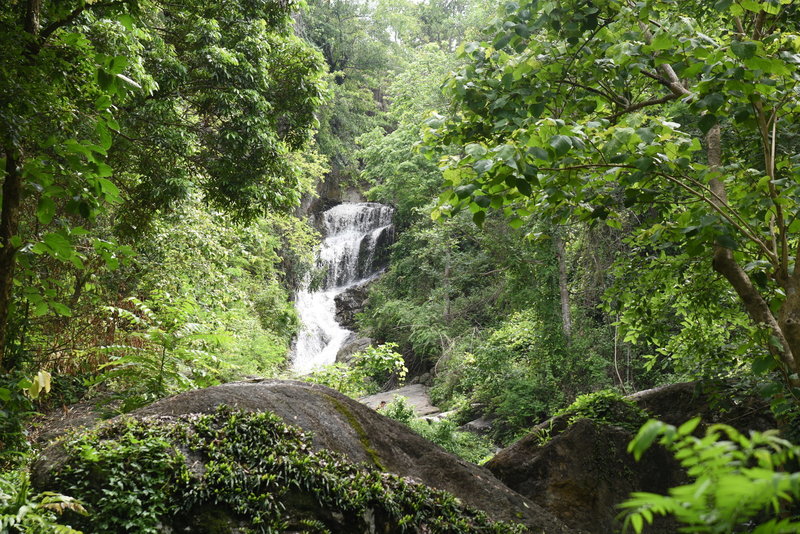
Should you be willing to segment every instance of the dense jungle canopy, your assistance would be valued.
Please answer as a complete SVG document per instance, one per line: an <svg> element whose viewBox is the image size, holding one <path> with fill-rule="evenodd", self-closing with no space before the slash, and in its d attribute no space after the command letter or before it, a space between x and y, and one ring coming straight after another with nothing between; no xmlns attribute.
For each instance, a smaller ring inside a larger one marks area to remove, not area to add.
<svg viewBox="0 0 800 534"><path fill-rule="evenodd" d="M456 415L433 437L474 461L528 433L531 427L595 392L618 395L689 380L715 387L720 400L758 394L769 404L782 440L770 450L790 457L800 439L800 14L796 0L528 0L505 2L486 0L2 0L0 47L0 467L22 471L33 455L26 437L32 415L87 398L107 403L109 412L123 413L177 392L250 377L293 377L289 351L301 325L292 301L298 288L320 277L314 258L321 232L313 217L349 195L393 206L395 235L386 272L372 284L354 320L358 335L372 343L350 363L337 363L304 377L356 397L401 384L403 378L430 376L430 396L439 407ZM765 460L765 474L784 473L766 505L725 525L773 523L765 532L793 532L797 524L798 475ZM454 428L483 415L493 421L491 435L478 443ZM687 434L650 426L639 445ZM627 526L639 532L648 513L633 512Z"/></svg>

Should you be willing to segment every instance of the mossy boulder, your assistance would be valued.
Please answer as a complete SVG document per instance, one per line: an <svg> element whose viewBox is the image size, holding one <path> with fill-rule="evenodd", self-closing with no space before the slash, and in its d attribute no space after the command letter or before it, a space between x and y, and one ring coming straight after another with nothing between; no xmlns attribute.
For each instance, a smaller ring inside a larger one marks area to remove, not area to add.
<svg viewBox="0 0 800 534"><path fill-rule="evenodd" d="M669 488L684 483L686 478L678 462L663 448L654 445L637 463L627 451L628 444L648 416L677 425L699 415L705 423L727 423L743 431L749 429L764 430L776 424L764 402L751 395L736 395L729 391L702 387L697 383L681 383L640 392L624 398L610 392L601 392L580 398L561 414L535 427L532 432L496 455L485 466L506 485L546 509L574 529L600 534L618 531L621 525L615 518L619 511L617 505L628 498L631 492L640 491L665 494ZM674 533L678 528L671 519L657 519L654 525L646 528L646 533Z"/></svg>
<svg viewBox="0 0 800 534"><path fill-rule="evenodd" d="M48 448L34 467L34 483L41 489L53 489L85 499L92 509L109 511L92 516L90 532L326 532L514 532L517 522L534 532L566 532L571 531L538 506L505 487L486 470L463 461L410 432L407 428L326 387L290 381L264 381L231 384L185 393L104 424ZM140 528L149 513L149 530ZM131 518L127 514L128 509L142 510Z"/></svg>

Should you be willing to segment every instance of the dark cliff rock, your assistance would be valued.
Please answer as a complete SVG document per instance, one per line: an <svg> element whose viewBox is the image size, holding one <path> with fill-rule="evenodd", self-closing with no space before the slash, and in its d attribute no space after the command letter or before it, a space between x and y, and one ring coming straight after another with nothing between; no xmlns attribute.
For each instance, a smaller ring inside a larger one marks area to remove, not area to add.
<svg viewBox="0 0 800 534"><path fill-rule="evenodd" d="M268 380L264 381L233 383L201 390L192 391L163 400L128 415L139 421L164 421L192 414L213 414L221 404L247 412L272 412L289 424L311 433L311 446L314 451L331 451L342 454L352 464L364 464L454 494L462 503L484 511L493 520L524 523L533 532L559 533L570 532L561 522L532 502L512 491L485 469L461 460L410 431L403 425L381 415L361 404L330 389L301 382ZM33 479L38 488L58 489L51 477L66 460L64 449L57 444L46 449L34 467ZM310 495L303 494L296 499L306 507L310 506ZM336 532L367 532L366 527L354 527ZM328 514L311 515L317 519L327 520Z"/></svg>
<svg viewBox="0 0 800 534"><path fill-rule="evenodd" d="M638 462L625 450L633 435L622 428L599 424L587 419L581 419L542 445L530 439L502 451L486 464L492 473L514 490L529 498L552 513L571 527L599 534L611 533L619 529L615 506L626 499L632 491L664 492L683 481L680 466L665 449L654 447ZM667 521L660 521L649 532L676 532L675 526Z"/></svg>
<svg viewBox="0 0 800 534"><path fill-rule="evenodd" d="M616 505L625 500L633 490L665 494L668 488L685 483L685 474L669 452L655 445L637 463L626 448L634 434L620 427L581 419L570 425L567 416L558 416L535 427L532 432L499 453L484 466L508 486L549 511L572 528L599 534L606 534L619 529ZM681 383L639 392L628 397L655 417L675 426L699 415L705 424L726 423L740 430L773 428L775 424L766 405L758 398L733 395L702 387L697 383ZM678 531L672 520L662 518L646 529L648 533L670 533Z"/></svg>

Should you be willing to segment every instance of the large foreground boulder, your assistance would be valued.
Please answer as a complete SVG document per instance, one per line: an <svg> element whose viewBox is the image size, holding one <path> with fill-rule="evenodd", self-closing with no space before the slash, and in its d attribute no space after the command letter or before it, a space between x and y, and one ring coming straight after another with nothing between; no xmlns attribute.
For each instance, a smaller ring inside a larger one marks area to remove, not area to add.
<svg viewBox="0 0 800 534"><path fill-rule="evenodd" d="M626 447L634 435L633 429L587 419L570 420L569 414L556 417L534 428L532 432L499 453L484 466L509 487L551 512L572 528L599 534L612 533L620 529L617 505L627 499L632 491L641 491L665 494L669 488L683 483L687 480L678 462L663 448L654 445L637 463ZM721 393L717 390L704 389L697 383L682 383L640 392L627 397L651 416L676 426L699 415L705 423L727 423L743 432L748 429L763 430L774 427L775 423L763 401L752 396ZM670 534L677 531L677 526L669 519L659 519L645 532Z"/></svg>
<svg viewBox="0 0 800 534"><path fill-rule="evenodd" d="M283 509L282 530L324 528L334 532L399 532L409 527L416 532L513 532L512 526L492 525L459 504L416 483L449 492L465 505L484 511L491 520L523 524L532 532L560 533L572 531L535 504L507 488L488 471L453 456L394 421L328 388L299 382L271 380L235 383L184 393L105 424L88 437L67 446L55 445L46 449L34 468L33 481L41 489L66 490L64 484L90 489L109 484L109 491L132 480L114 478L114 462L102 463L107 447L131 447L131 465L157 465L159 474L171 469L172 482L157 481L175 494L148 508L163 515L164 531L236 532L238 522L249 528L261 521L277 521L271 514ZM270 419L244 419L240 413L273 414L293 427L283 428ZM253 518L252 505L276 499L275 488L281 488L279 497L266 512ZM208 512L225 521L211 529ZM139 473L131 466L131 479L146 479L152 475ZM149 488L130 498L142 500L154 492ZM142 442L155 443L153 450L140 451ZM310 438L295 434L294 426L310 433ZM225 406L234 412L220 412L220 406ZM174 517L177 522L169 524L166 517ZM95 531L114 532L113 527ZM128 449L114 449L117 455ZM156 433L147 438L147 429Z"/></svg>

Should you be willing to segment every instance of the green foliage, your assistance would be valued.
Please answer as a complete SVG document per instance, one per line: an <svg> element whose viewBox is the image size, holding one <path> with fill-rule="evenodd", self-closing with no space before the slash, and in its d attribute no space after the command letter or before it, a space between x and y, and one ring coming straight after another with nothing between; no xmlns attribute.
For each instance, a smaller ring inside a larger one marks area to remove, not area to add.
<svg viewBox="0 0 800 534"><path fill-rule="evenodd" d="M77 514L87 514L84 508L77 500L61 494L47 491L35 494L31 491L28 472L23 469L0 473L0 531L12 534L81 534L81 532L61 523L59 516L67 510Z"/></svg>
<svg viewBox="0 0 800 534"><path fill-rule="evenodd" d="M642 355L644 367L640 372L657 371L660 380L678 381L682 380L739 378L751 372L751 361L764 355L762 333L752 326L735 295L727 289L724 280L708 276L706 261L683 254L668 254L661 250L656 250L634 237L629 252L620 256L613 268L616 282L605 294L603 307L609 315L618 317L619 341L637 345Z"/></svg>
<svg viewBox="0 0 800 534"><path fill-rule="evenodd" d="M180 509L180 504L173 501L185 490L189 475L184 456L173 449L162 428L127 421L119 423L120 428L105 427L87 435L73 438L64 445L71 458L58 475L57 482L80 498L89 513L85 517L75 518L74 523L88 532L106 533L121 532L154 533L159 531L162 517L170 515Z"/></svg>
<svg viewBox="0 0 800 534"><path fill-rule="evenodd" d="M62 336L74 323L76 330L63 337L81 347L91 345L94 340L74 339L97 324L97 301L86 304L86 294L110 302L97 279L124 265L133 249L118 244L120 237L142 239L155 214L169 213L187 199L200 199L240 220L250 220L268 210L291 211L326 165L316 153L300 154L316 122L314 114L325 90L322 56L293 34L291 15L296 3L209 2L199 8L192 0L166 4L156 1L132 2L13 3L0 16L5 31L0 39L0 96L8 104L0 116L4 192L0 244L0 368L16 367L32 359L29 348ZM28 327L50 317L46 332ZM7 348L11 359L2 361ZM66 318L81 315L75 323Z"/></svg>
<svg viewBox="0 0 800 534"><path fill-rule="evenodd" d="M560 412L561 414L568 415L570 424L581 418L586 418L598 423L614 425L633 431L638 429L648 420L648 414L633 401L612 390L603 390L592 393L577 396L574 402Z"/></svg>
<svg viewBox="0 0 800 534"><path fill-rule="evenodd" d="M312 450L309 436L270 413L246 413L222 407L215 414L201 416L183 416L172 420L120 421L75 438L67 443L68 459L57 475L59 485L82 497L91 515L79 519L82 528L99 534L125 532L156 532L165 525L180 529L209 525L211 516L218 522L228 520L253 532L271 532L291 529L296 521L316 518L290 516L298 491L324 510L339 513L348 527L360 525L367 509L397 528L411 527L432 532L499 533L518 532L519 527L488 521L483 514L462 506L449 494L407 482L398 477L352 464L338 454ZM203 469L189 469L187 464L198 460Z"/></svg>
<svg viewBox="0 0 800 534"><path fill-rule="evenodd" d="M350 365L340 362L336 362L315 369L310 373L301 377L303 381L319 384L336 390L343 394L353 398L361 397L368 394L367 390L363 381L363 376L356 372Z"/></svg>
<svg viewBox="0 0 800 534"><path fill-rule="evenodd" d="M456 423L449 419L441 419L417 418L413 407L409 405L406 398L401 396L396 396L393 400L385 405L379 412L406 425L412 430L426 439L440 446L449 452L467 461L477 464L487 461L494 452L494 447L489 440L471 432L458 430Z"/></svg>
<svg viewBox="0 0 800 534"><path fill-rule="evenodd" d="M625 529L641 533L645 523L652 523L654 515L670 515L682 523L681 532L698 532L721 533L737 532L744 528L753 533L791 533L800 528L796 507L791 506L800 496L800 473L793 472L800 448L779 437L777 431L751 432L747 437L728 425L711 425L702 438L693 435L700 421L696 417L677 428L656 420L647 421L628 447L637 459L656 441L671 450L692 479L691 483L672 488L666 496L648 493L634 493L629 500L622 504Z"/></svg>
<svg viewBox="0 0 800 534"><path fill-rule="evenodd" d="M194 191L201 191L208 204L249 220L272 209L288 211L297 204L308 183L304 181L294 153L305 145L315 124L314 113L325 90L322 56L293 34L291 18L296 3L208 2L200 8L190 0L163 6L157 2L142 13L135 27L140 53L137 58L155 90L136 94L127 105L132 110L121 118L121 131L127 134L114 142L114 167L119 168L136 204L128 204L131 226L141 226L150 210L171 208ZM167 180L162 176L163 169L171 169Z"/></svg>
<svg viewBox="0 0 800 534"><path fill-rule="evenodd" d="M400 386L404 385L405 378L408 371L403 356L394 350L399 346L395 343L386 343L376 346L371 346L353 355L351 366L368 381L383 389L389 384Z"/></svg>
<svg viewBox="0 0 800 534"><path fill-rule="evenodd" d="M330 159L333 176L338 179L356 178L358 163L354 154L356 137L382 124L381 113L380 88L392 62L391 57L393 48L387 26L377 19L373 6L362 1L332 2L315 0L308 2L308 7L301 15L300 34L320 50L328 67L332 98L322 106L319 119L319 130L316 137L320 152Z"/></svg>
<svg viewBox="0 0 800 534"><path fill-rule="evenodd" d="M317 242L317 235L306 222L291 216L272 214L245 226L237 224L224 214L206 209L194 202L179 210L173 215L155 220L150 237L138 245L139 254L129 275L136 295L169 294L173 299L194 302L198 307L194 321L204 324L210 329L230 332L230 336L222 341L217 353L227 365L222 374L227 378L250 374L269 376L279 373L298 323L290 298L291 289L313 263L313 248Z"/></svg>
<svg viewBox="0 0 800 534"><path fill-rule="evenodd" d="M486 339L475 347L474 353L458 356L454 355L440 370L447 380L452 380L448 387L450 397L459 391L470 400L459 410L467 416L472 416L470 405L476 404L482 405L481 412L495 417L494 431L498 440L505 442L511 441L532 426L562 408L577 395L601 384L608 385L608 360L593 351L586 339L566 345L559 325L547 326L532 309L513 314L496 328L488 331ZM434 392L447 397L448 391Z"/></svg>
<svg viewBox="0 0 800 534"><path fill-rule="evenodd" d="M794 266L798 246L797 193L800 171L794 149L800 130L800 110L796 104L800 83L797 2L791 1L684 5L656 0L628 5L617 1L552 3L533 0L501 6L481 40L463 45L458 53L467 62L446 84L453 106L446 116L435 116L427 123L426 144L437 149L446 182L433 218L449 217L467 209L479 226L491 211L499 211L516 227L532 215L559 223L580 221L592 224L601 221L619 230L634 219L637 243L659 253L702 258L707 279L710 266L728 281L723 293L734 292L754 325L768 325L762 346L780 359L788 380L798 369L800 347L789 326L800 311L791 294L798 278ZM712 343L726 337L723 332L709 332Z"/></svg>
<svg viewBox="0 0 800 534"><path fill-rule="evenodd" d="M51 388L51 374L41 369L33 378L18 370L0 376L0 468L15 464L22 459L30 447L27 437L27 428L28 420L36 413L34 402L39 399L42 393L49 393Z"/></svg>
<svg viewBox="0 0 800 534"><path fill-rule="evenodd" d="M348 363L338 362L320 367L301 377L303 380L323 385L337 390L346 395L355 398L375 393L384 390L391 385L402 386L408 371L403 356L395 351L397 344L393 343L388 343L377 346L371 346L364 350L354 354Z"/></svg>
<svg viewBox="0 0 800 534"><path fill-rule="evenodd" d="M416 417L416 413L413 407L408 402L407 398L399 395L395 395L392 401L386 404L377 411L386 416L409 426Z"/></svg>
<svg viewBox="0 0 800 534"><path fill-rule="evenodd" d="M109 355L110 361L101 367L106 369L97 380L106 381L117 391L115 396L123 399L120 411L126 412L145 405L165 396L189 389L211 385L219 382L217 378L219 363L217 357L204 349L219 343L224 334L209 331L202 325L191 321L195 308L188 303L176 306L165 302L158 303L158 312L153 312L152 304L129 298L133 311L122 308L109 309L125 333L120 336L125 343L106 346L100 349Z"/></svg>

